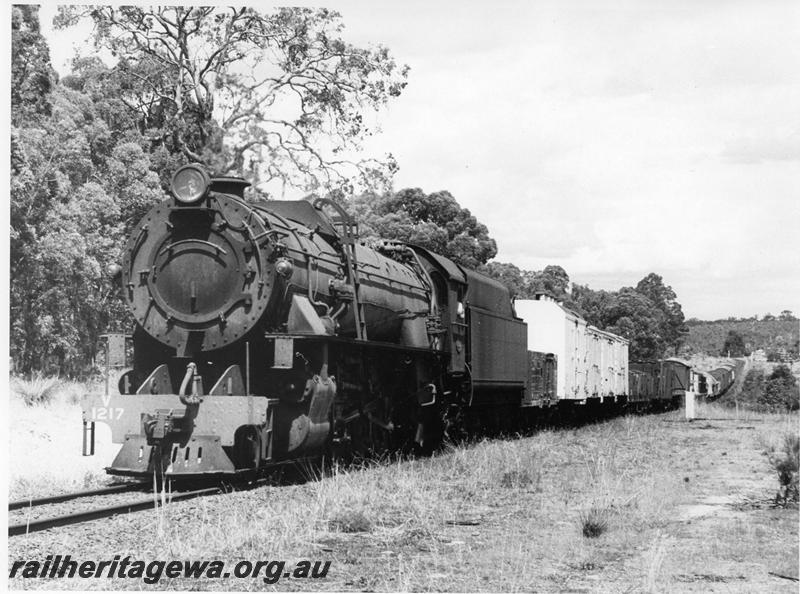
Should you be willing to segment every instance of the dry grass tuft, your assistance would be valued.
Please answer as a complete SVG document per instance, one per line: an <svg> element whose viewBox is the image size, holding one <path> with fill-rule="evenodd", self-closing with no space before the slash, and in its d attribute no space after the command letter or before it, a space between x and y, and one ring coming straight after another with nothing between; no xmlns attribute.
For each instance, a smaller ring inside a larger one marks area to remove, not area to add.
<svg viewBox="0 0 800 594"><path fill-rule="evenodd" d="M662 533L658 530L652 544L645 556L646 569L644 591L650 593L654 593L660 591L659 584L662 578L662 574L667 543Z"/></svg>
<svg viewBox="0 0 800 594"><path fill-rule="evenodd" d="M592 507L587 511L582 511L580 515L581 533L588 538L597 538L607 531L609 527L610 509L602 507Z"/></svg>
<svg viewBox="0 0 800 594"><path fill-rule="evenodd" d="M29 379L19 376L13 376L10 380L10 393L12 400L17 399L30 407L54 405L69 407L79 405L83 397L92 393L101 393L104 389L102 383L97 381L79 381L63 380L55 376L45 376L41 374L35 374Z"/></svg>
<svg viewBox="0 0 800 594"><path fill-rule="evenodd" d="M528 471L518 471L514 470L514 471L505 472L502 476L500 483L502 487L511 488L519 488L526 487L533 483L533 479Z"/></svg>
<svg viewBox="0 0 800 594"><path fill-rule="evenodd" d="M352 511L341 512L337 514L327 522L331 529L346 533L370 532L373 526L371 521L361 510L350 510Z"/></svg>
<svg viewBox="0 0 800 594"><path fill-rule="evenodd" d="M28 380L20 377L13 378L11 382L11 392L17 394L27 406L32 406L47 405L53 401L61 386L62 382L56 377L46 377L40 374L36 374Z"/></svg>

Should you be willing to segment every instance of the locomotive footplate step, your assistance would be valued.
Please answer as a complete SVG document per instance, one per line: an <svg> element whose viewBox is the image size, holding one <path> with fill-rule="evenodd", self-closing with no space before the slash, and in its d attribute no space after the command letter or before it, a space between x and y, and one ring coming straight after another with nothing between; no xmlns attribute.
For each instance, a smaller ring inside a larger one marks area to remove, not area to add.
<svg viewBox="0 0 800 594"><path fill-rule="evenodd" d="M147 437L142 435L127 435L121 450L108 470L116 474L152 474L172 476L181 475L214 474L235 474L234 465L221 446L220 437L213 435L193 435L185 440L164 440L153 443L148 443Z"/></svg>

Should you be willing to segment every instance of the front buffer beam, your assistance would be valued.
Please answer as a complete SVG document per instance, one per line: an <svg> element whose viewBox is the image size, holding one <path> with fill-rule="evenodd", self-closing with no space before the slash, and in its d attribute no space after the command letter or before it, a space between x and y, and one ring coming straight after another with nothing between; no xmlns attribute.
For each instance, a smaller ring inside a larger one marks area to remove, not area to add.
<svg viewBox="0 0 800 594"><path fill-rule="evenodd" d="M236 472L235 465L224 449L233 446L237 429L244 425L268 428L270 400L264 397L231 395L217 396L205 395L199 405L184 405L177 394L139 394L123 395L87 396L82 403L85 425L101 421L110 427L112 442L124 444L121 451L107 471L112 474L184 477L190 475L231 474Z"/></svg>

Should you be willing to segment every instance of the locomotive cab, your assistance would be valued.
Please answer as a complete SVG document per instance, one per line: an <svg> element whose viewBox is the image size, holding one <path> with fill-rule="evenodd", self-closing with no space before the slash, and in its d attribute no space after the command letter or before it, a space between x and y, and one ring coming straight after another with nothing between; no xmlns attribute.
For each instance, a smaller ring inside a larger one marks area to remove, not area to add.
<svg viewBox="0 0 800 594"><path fill-rule="evenodd" d="M508 289L497 281L477 272L461 267L449 259L418 246L411 246L436 289L436 299L442 306L441 319L444 349L449 353L448 373L454 378L466 378L469 388L468 405L477 407L501 404L519 405L523 399L528 370L526 324L516 317Z"/></svg>
<svg viewBox="0 0 800 594"><path fill-rule="evenodd" d="M437 312L431 323L436 325L436 336L435 347L449 353L448 373L458 375L466 374L467 352L467 330L465 300L468 288L466 276L461 268L449 259L416 245L408 244L408 248L412 251L433 288Z"/></svg>

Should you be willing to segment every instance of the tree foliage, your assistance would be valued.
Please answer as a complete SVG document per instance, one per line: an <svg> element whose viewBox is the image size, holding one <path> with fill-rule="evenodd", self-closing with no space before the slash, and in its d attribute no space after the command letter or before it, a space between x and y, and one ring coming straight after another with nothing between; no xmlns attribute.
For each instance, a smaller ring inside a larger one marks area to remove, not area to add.
<svg viewBox="0 0 800 594"><path fill-rule="evenodd" d="M484 273L504 283L516 298L532 298L538 293L548 294L586 319L589 324L627 338L631 341L629 352L632 360L647 360L660 358L668 354L677 352L687 333L682 309L672 288L665 285L661 276L651 272L634 287L624 287L617 291L594 290L584 285L571 284L568 274L561 266L549 265L540 271L529 271L521 270L512 264L491 262L481 269Z"/></svg>
<svg viewBox="0 0 800 594"><path fill-rule="evenodd" d="M604 318L601 328L629 339L631 343L630 348L630 357L634 360L647 360L660 358L665 354L668 344L662 331L664 323L663 315L648 297L629 287L624 287L615 295L615 299L603 311Z"/></svg>
<svg viewBox="0 0 800 594"><path fill-rule="evenodd" d="M41 34L38 15L38 5L13 5L12 10L11 35L12 39L11 74L11 84L12 124L19 125L23 119L50 114L49 94L55 83L57 77L50 64L49 49L44 38Z"/></svg>
<svg viewBox="0 0 800 594"><path fill-rule="evenodd" d="M730 330L725 340L721 353L724 356L737 357L747 355L746 346L742 335L734 330Z"/></svg>
<svg viewBox="0 0 800 594"><path fill-rule="evenodd" d="M750 369L744 379L741 392L736 400L723 397L724 404L732 406L737 403L746 407L761 411L772 412L783 412L797 410L800 406L800 388L794 376L787 365L777 365L770 374L766 375L763 369L758 368Z"/></svg>
<svg viewBox="0 0 800 594"><path fill-rule="evenodd" d="M586 286L573 286L569 304L585 317L589 323L605 330L619 334L631 340L630 353L631 360L644 360L657 359L670 354L676 354L686 333L682 309L672 288L665 285L661 276L650 272L634 287L624 287L617 291L595 291Z"/></svg>
<svg viewBox="0 0 800 594"><path fill-rule="evenodd" d="M569 288L570 282L568 274L560 265L549 265L540 271L533 271L521 270L515 264L498 262L490 262L479 269L481 272L501 282L507 286L514 297L524 299L534 298L537 294L544 293L569 306L570 302Z"/></svg>
<svg viewBox="0 0 800 594"><path fill-rule="evenodd" d="M774 411L797 410L800 406L800 390L796 379L787 365L777 365L769 376L765 385L763 395L760 400L764 407Z"/></svg>
<svg viewBox="0 0 800 594"><path fill-rule="evenodd" d="M528 287L521 270L515 264L492 261L479 267L478 270L484 274L504 284L509 290L512 299L517 298L528 298Z"/></svg>
<svg viewBox="0 0 800 594"><path fill-rule="evenodd" d="M116 322L118 330L125 319L121 301L104 276L106 266L119 261L127 230L141 217L149 206L163 197L157 174L151 171L149 157L141 145L123 138L115 143L108 125L98 114L90 97L59 85L51 95L52 116L30 126L12 129L11 228L11 352L21 370L26 372L37 369L75 374L88 368L99 336Z"/></svg>
<svg viewBox="0 0 800 594"><path fill-rule="evenodd" d="M390 155L385 160L355 159L364 138L373 132L367 115L381 109L390 98L398 96L406 84L407 67L397 65L385 47L359 48L340 38L343 27L340 15L327 9L279 8L268 15L252 8L194 7L94 6L81 8L60 6L57 26L68 27L85 17L93 20L95 46L110 51L118 60L108 78L118 92L117 99L137 121L141 131L155 144L190 161L208 164L216 173L243 172L264 188L281 189L288 185L313 189L352 191L354 178L366 187L385 186L396 166Z"/></svg>
<svg viewBox="0 0 800 594"><path fill-rule="evenodd" d="M768 353L777 353L783 347L786 351L786 355L796 360L800 351L800 325L795 321L768 320L751 318L732 322L724 320L708 321L695 320L687 322L688 332L681 348L685 353L700 353L710 355L717 355L723 352L723 346L730 330L734 330L742 336L749 351L763 349Z"/></svg>
<svg viewBox="0 0 800 594"><path fill-rule="evenodd" d="M662 312L664 316L660 329L662 337L666 344L673 345L678 348L681 340L686 331L681 305L677 302L674 290L669 286L665 285L661 276L651 272L637 284L636 291L645 296Z"/></svg>
<svg viewBox="0 0 800 594"><path fill-rule="evenodd" d="M381 195L365 194L352 198L348 203L349 210L359 223L362 239L392 239L412 243L429 249L473 269L485 263L495 255L497 250L495 241L489 236L487 227L476 219L468 209L462 208L449 192L443 191L425 194L419 187Z"/></svg>
<svg viewBox="0 0 800 594"><path fill-rule="evenodd" d="M548 265L542 271L533 273L528 275L528 293L533 294L545 292L560 301L565 301L570 297L568 292L570 281L568 274L561 266L555 265Z"/></svg>

